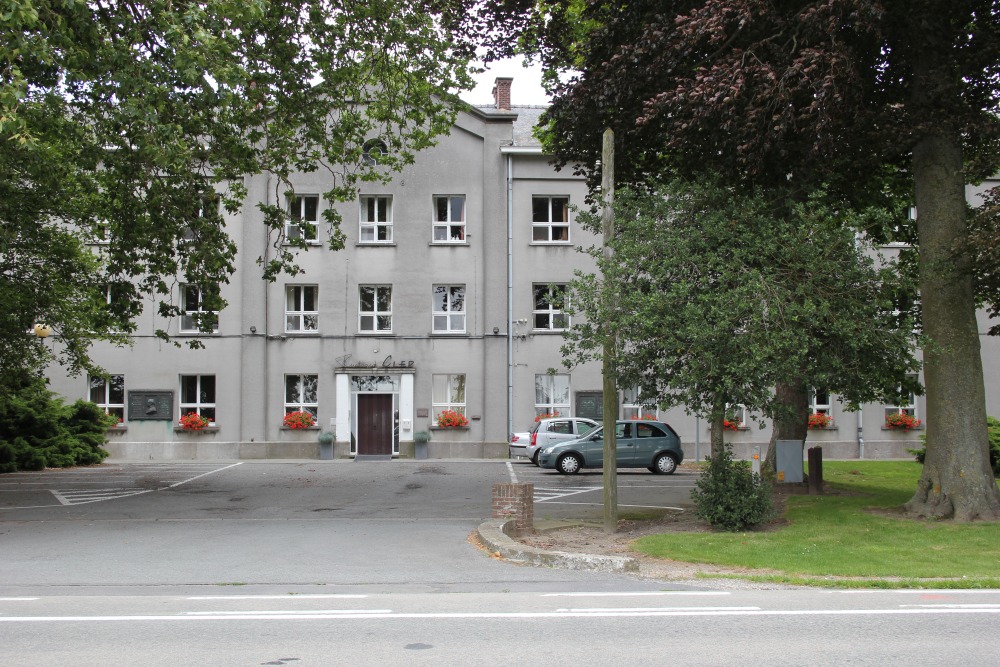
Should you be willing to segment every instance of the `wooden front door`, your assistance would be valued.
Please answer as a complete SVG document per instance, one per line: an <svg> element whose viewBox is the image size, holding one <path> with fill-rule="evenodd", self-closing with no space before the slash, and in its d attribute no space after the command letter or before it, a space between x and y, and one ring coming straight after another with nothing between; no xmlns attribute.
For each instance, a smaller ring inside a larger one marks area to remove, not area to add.
<svg viewBox="0 0 1000 667"><path fill-rule="evenodd" d="M358 436L357 455L391 455L393 444L393 394L358 394Z"/></svg>

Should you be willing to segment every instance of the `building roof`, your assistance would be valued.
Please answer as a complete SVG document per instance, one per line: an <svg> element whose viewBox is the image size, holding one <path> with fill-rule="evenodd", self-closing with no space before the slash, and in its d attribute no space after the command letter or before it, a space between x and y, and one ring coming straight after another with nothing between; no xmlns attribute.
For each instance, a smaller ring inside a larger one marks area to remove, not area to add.
<svg viewBox="0 0 1000 667"><path fill-rule="evenodd" d="M476 105L475 109L488 116L496 116L511 117L515 114L512 127L512 145L523 147L540 147L540 143L533 133L534 128L538 125L540 115L549 107L542 105L512 105L510 110L499 110L493 105Z"/></svg>

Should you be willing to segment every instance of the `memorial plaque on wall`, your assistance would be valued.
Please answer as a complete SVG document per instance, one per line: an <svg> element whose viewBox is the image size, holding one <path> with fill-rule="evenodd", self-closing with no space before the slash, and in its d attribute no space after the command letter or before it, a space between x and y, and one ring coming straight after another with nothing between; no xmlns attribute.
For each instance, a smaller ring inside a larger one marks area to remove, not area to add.
<svg viewBox="0 0 1000 667"><path fill-rule="evenodd" d="M603 392L581 392L576 393L576 405L575 416L593 419L596 421L603 421Z"/></svg>
<svg viewBox="0 0 1000 667"><path fill-rule="evenodd" d="M128 391L128 406L127 417L128 421L139 420L173 420L175 416L173 410L173 391Z"/></svg>

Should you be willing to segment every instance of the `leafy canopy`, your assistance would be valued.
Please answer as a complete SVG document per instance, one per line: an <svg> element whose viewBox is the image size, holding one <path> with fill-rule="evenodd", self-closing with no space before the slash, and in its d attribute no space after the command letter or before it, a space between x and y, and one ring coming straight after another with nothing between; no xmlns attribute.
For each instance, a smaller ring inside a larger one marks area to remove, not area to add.
<svg viewBox="0 0 1000 667"><path fill-rule="evenodd" d="M573 285L573 307L586 321L575 323L564 351L569 366L598 356L608 329L617 337L618 351L613 364L619 386L638 388L641 403L666 407L681 405L706 418L721 404L743 404L753 413L774 416L781 406L773 386L789 376L838 394L851 406L898 395L899 385L911 386L905 375L916 370L911 318L894 313L893 296L907 286L891 265L876 265L874 249L843 224L842 214L817 197L801 204L777 201L759 194L742 195L716 181L691 182L676 180L654 192L618 191L615 204L616 228L609 258L598 248L589 249L598 266L598 274L579 274ZM887 214L876 209L854 216L859 224ZM580 222L598 232L600 219L581 213Z"/></svg>
<svg viewBox="0 0 1000 667"><path fill-rule="evenodd" d="M91 339L123 340L147 298L159 301L159 314L170 317L179 311L171 296L176 280L205 287L210 299L203 306L214 311L225 304L212 290L231 276L238 242L225 229L225 214L240 212L248 196L244 175L269 173L268 191L252 193L271 238L260 258L264 277L296 272L295 252L306 247L305 240L284 238L292 173L322 171L327 187L323 197L332 202L352 198L358 180L385 179L450 127L458 102L451 91L471 87L466 58L454 50L433 16L419 4L390 0L345 4L324 0L153 0L143 3L71 0L2 0L0 17L0 296L5 297L0 366L14 369L54 355L23 334L37 321L51 325L62 343L59 359L75 370L90 365L85 351ZM388 149L375 166L363 159L365 141L375 138ZM326 207L330 248L343 245L335 211Z"/></svg>

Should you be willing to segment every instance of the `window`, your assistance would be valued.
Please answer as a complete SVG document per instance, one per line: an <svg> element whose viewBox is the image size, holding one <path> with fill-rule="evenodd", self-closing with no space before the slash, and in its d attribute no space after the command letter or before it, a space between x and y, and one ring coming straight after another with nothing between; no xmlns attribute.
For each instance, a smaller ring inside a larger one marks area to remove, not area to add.
<svg viewBox="0 0 1000 667"><path fill-rule="evenodd" d="M462 374L434 374L432 378L433 421L436 421L441 412L449 409L465 416L466 410L466 376Z"/></svg>
<svg viewBox="0 0 1000 667"><path fill-rule="evenodd" d="M916 401L914 392L905 389L901 387L899 390L899 397L896 401L896 405L886 405L884 409L886 419L892 414L905 414L916 418ZM911 376L911 379L917 379Z"/></svg>
<svg viewBox="0 0 1000 667"><path fill-rule="evenodd" d="M315 419L318 414L318 375L294 375L285 375L285 392L284 413L299 412L309 412Z"/></svg>
<svg viewBox="0 0 1000 667"><path fill-rule="evenodd" d="M568 416L570 412L570 376L565 374L535 374L535 410L536 416L548 415L555 416Z"/></svg>
<svg viewBox="0 0 1000 667"><path fill-rule="evenodd" d="M537 196L532 198L532 241L537 242L569 242L569 198L565 196Z"/></svg>
<svg viewBox="0 0 1000 667"><path fill-rule="evenodd" d="M810 406L810 414L820 414L829 415L831 411L831 404L829 396L829 392L825 389L811 389L809 396Z"/></svg>
<svg viewBox="0 0 1000 667"><path fill-rule="evenodd" d="M285 234L287 239L302 239L308 242L314 242L317 238L317 226L318 196L314 195L290 196L288 202L289 221L286 225Z"/></svg>
<svg viewBox="0 0 1000 667"><path fill-rule="evenodd" d="M458 242L465 242L465 196L434 196L434 212L433 241L437 243Z"/></svg>
<svg viewBox="0 0 1000 667"><path fill-rule="evenodd" d="M747 428L747 422L746 407L740 403L735 405L728 405L726 409L726 420L734 425L738 428Z"/></svg>
<svg viewBox="0 0 1000 667"><path fill-rule="evenodd" d="M313 285L303 286L286 286L286 332L318 332L318 287Z"/></svg>
<svg viewBox="0 0 1000 667"><path fill-rule="evenodd" d="M557 331L567 329L569 322L569 316L564 312L566 304L567 290L565 285L558 285L552 286L535 284L533 288L534 299L533 320L533 328L537 330L548 330Z"/></svg>
<svg viewBox="0 0 1000 667"><path fill-rule="evenodd" d="M179 403L181 416L194 412L204 417L214 424L216 420L216 379L214 375L188 375L181 376L180 403Z"/></svg>
<svg viewBox="0 0 1000 667"><path fill-rule="evenodd" d="M622 407L623 419L630 420L635 420L647 418L655 418L655 410L644 409L644 405L639 400L639 392L638 387L633 387L628 389L623 390L623 403Z"/></svg>
<svg viewBox="0 0 1000 667"><path fill-rule="evenodd" d="M359 331L364 332L392 332L391 286L360 286L359 317Z"/></svg>
<svg viewBox="0 0 1000 667"><path fill-rule="evenodd" d="M187 333L197 333L202 331L200 326L211 324L213 333L218 331L218 321L217 312L210 307L211 302L218 300L217 288L206 289L193 285L181 285L181 322L180 331Z"/></svg>
<svg viewBox="0 0 1000 667"><path fill-rule="evenodd" d="M360 201L360 243L391 243L393 239L392 214L392 196L361 196Z"/></svg>
<svg viewBox="0 0 1000 667"><path fill-rule="evenodd" d="M214 224L211 222L220 218L221 198L215 194L210 194L198 198L198 202L191 214L196 220L188 227L183 231L183 240L190 243L195 242L198 240L200 230L207 224ZM205 220L211 221L206 224Z"/></svg>
<svg viewBox="0 0 1000 667"><path fill-rule="evenodd" d="M93 376L89 377L89 400L108 414L117 417L120 422L124 421L125 409L124 375L112 375L107 379Z"/></svg>
<svg viewBox="0 0 1000 667"><path fill-rule="evenodd" d="M433 332L438 333L464 333L466 329L465 296L465 286L443 285L436 285L433 289Z"/></svg>
<svg viewBox="0 0 1000 667"><path fill-rule="evenodd" d="M388 155L388 148L385 142L379 139L369 139L363 146L363 160L365 164L373 166L379 164L384 157Z"/></svg>

